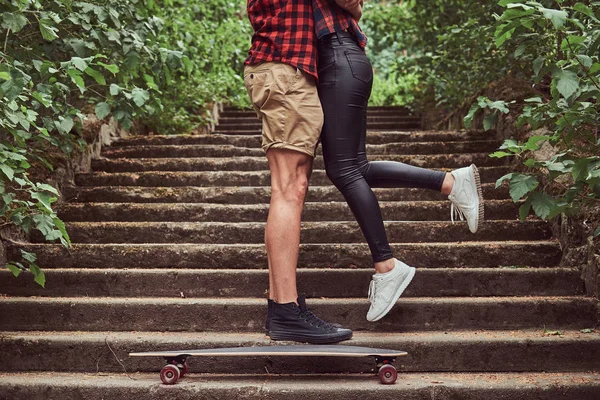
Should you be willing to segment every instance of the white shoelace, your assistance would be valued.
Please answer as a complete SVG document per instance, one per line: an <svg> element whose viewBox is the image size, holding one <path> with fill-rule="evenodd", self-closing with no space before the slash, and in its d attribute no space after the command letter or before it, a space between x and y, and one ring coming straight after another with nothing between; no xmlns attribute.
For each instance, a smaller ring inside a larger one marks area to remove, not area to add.
<svg viewBox="0 0 600 400"><path fill-rule="evenodd" d="M374 304L376 296L377 284L378 280L373 279L370 283L368 294L371 304Z"/></svg>
<svg viewBox="0 0 600 400"><path fill-rule="evenodd" d="M460 220L463 221L465 220L465 216L462 210L457 206L455 206L455 204L451 199L451 220L453 224L455 221L455 217L460 217Z"/></svg>

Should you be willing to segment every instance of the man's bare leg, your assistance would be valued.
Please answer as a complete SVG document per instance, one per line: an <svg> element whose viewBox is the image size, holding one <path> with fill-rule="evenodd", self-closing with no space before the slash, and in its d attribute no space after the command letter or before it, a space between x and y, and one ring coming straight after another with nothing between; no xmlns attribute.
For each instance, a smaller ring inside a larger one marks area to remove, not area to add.
<svg viewBox="0 0 600 400"><path fill-rule="evenodd" d="M296 270L299 252L301 215L312 169L313 159L309 155L295 151L282 149L270 149L267 153L271 175L271 195L270 208L265 233L265 243L268 257L270 285L269 295L271 299L279 303L286 303L297 302Z"/></svg>

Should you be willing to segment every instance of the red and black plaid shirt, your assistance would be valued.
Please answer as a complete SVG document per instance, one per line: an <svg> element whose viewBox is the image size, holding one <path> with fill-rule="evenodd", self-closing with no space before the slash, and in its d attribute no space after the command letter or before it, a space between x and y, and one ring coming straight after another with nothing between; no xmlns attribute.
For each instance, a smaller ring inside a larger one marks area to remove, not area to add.
<svg viewBox="0 0 600 400"><path fill-rule="evenodd" d="M255 32L252 38L252 45L249 51L249 55L245 62L246 65L252 65L264 62L276 61L285 63L298 68L312 75L317 77L317 57L316 36L313 15L312 0L248 0L247 7L249 18Z"/></svg>
<svg viewBox="0 0 600 400"><path fill-rule="evenodd" d="M367 38L360 28L356 20L346 11L340 7L332 0L312 0L313 6L313 13L315 24L315 29L318 39L329 34L346 30L353 34L357 41L360 47L364 50L367 43Z"/></svg>

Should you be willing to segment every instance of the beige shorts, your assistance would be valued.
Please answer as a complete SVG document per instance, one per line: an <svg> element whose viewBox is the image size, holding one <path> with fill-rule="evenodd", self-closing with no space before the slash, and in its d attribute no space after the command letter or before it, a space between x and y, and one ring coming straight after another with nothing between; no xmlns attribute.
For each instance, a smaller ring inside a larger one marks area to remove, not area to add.
<svg viewBox="0 0 600 400"><path fill-rule="evenodd" d="M254 108L258 116L262 121L262 148L266 153L270 148L287 149L301 152L314 157L318 143L323 123L323 114L314 77L295 67L279 62L268 62L244 67L244 81Z"/></svg>

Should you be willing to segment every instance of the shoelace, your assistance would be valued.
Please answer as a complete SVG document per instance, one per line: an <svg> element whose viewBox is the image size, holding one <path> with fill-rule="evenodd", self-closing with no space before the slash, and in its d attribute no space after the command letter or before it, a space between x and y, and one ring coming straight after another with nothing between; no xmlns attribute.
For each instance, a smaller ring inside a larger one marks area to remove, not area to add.
<svg viewBox="0 0 600 400"><path fill-rule="evenodd" d="M370 283L368 294L371 304L375 305L375 302L378 280L374 279L373 278Z"/></svg>
<svg viewBox="0 0 600 400"><path fill-rule="evenodd" d="M306 311L300 313L301 317L307 322L312 325L313 325L318 328L323 327L327 329L331 329L332 327L330 324L316 316L311 310L307 309Z"/></svg>
<svg viewBox="0 0 600 400"><path fill-rule="evenodd" d="M465 220L465 216L463 212L460 208L461 207L455 206L454 200L450 199L451 201L451 220L453 224L455 221L455 217L460 217L460 220L463 221Z"/></svg>

